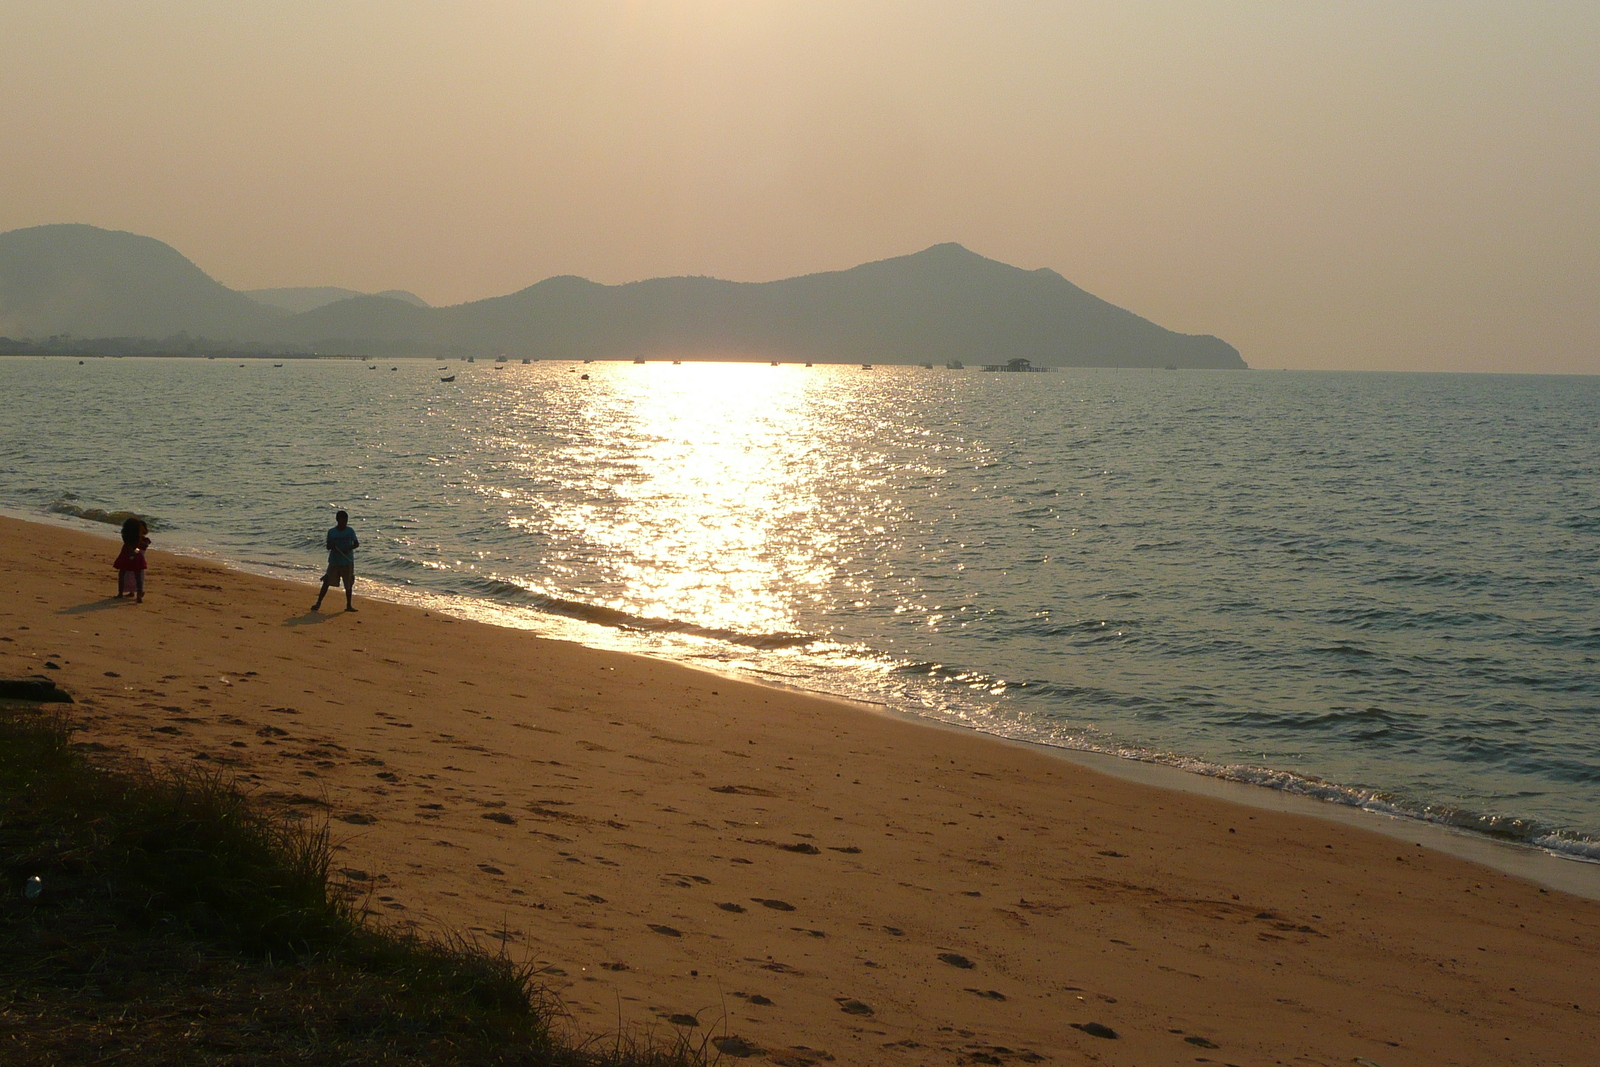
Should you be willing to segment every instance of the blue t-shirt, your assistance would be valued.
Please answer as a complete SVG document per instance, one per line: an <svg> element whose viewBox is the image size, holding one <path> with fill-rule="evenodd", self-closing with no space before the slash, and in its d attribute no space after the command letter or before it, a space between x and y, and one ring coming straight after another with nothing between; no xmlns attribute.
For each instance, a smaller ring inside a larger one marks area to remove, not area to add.
<svg viewBox="0 0 1600 1067"><path fill-rule="evenodd" d="M329 547L329 566L353 566L353 552L358 545L358 540L353 528L347 525L343 530L336 526L330 529L327 536L327 543Z"/></svg>

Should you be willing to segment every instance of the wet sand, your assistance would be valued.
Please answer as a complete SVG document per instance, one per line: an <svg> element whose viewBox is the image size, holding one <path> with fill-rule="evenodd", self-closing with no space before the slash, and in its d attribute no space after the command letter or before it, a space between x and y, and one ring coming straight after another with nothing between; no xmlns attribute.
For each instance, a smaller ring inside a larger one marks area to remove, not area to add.
<svg viewBox="0 0 1600 1067"><path fill-rule="evenodd" d="M57 527L0 519L0 677L47 675L74 694L80 741L114 758L224 769L271 807L332 821L343 868L385 920L466 933L539 961L578 1033L692 1027L771 1064L1090 1063L1137 1064L1589 1064L1600 1039L1600 905L1364 829L1121 781L1049 754L830 701L358 597L359 612L309 613L316 590L153 551L144 605L114 600L113 542Z"/></svg>

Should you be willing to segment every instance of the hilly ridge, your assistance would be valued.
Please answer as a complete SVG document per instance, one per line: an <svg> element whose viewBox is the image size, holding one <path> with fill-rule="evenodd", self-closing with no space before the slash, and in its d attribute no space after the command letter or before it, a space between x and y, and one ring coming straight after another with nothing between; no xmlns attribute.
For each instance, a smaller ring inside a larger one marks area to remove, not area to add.
<svg viewBox="0 0 1600 1067"><path fill-rule="evenodd" d="M1244 368L1237 350L1216 337L1178 334L1084 291L1053 271L1017 269L951 243L853 268L762 283L741 283L701 277L660 278L612 286L570 276L557 276L505 295L437 309L404 299L410 294L352 295L293 315L221 286L168 246L152 239L82 227L38 227L0 235L0 335L29 336L68 332L84 336L161 336L181 330L220 339L368 355L502 354L525 358L699 358L802 359L823 362L1000 362L1021 357L1038 365ZM93 241L82 231L103 235L104 261L84 263ZM55 230L72 256L40 254ZM194 309L186 318L180 290L187 285ZM73 263L70 272L49 265L64 259ZM138 267L138 254L148 256L148 271ZM24 253L32 253L42 265L31 267ZM60 284L78 276L91 284Z"/></svg>
<svg viewBox="0 0 1600 1067"><path fill-rule="evenodd" d="M172 247L150 237L76 224L30 227L0 234L0 336L31 338L68 334L84 337L165 337L179 332L229 338L270 330L284 315L218 283Z"/></svg>

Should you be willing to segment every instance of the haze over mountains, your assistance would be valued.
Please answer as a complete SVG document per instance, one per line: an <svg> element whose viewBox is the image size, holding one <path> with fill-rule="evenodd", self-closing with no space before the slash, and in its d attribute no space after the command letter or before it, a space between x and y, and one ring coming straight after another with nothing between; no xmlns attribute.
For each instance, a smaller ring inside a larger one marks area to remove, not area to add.
<svg viewBox="0 0 1600 1067"><path fill-rule="evenodd" d="M367 296L335 287L234 291L215 281L170 246L151 238L82 225L52 225L0 233L0 334L14 339L187 337L273 346L282 350L367 355L505 355L515 358L716 358L888 363L962 361L974 364L1025 358L1040 366L1245 368L1237 350L1214 336L1177 334L1089 294L1048 269L1028 271L987 259L953 243L852 268L763 283L737 283L702 277L659 278L612 287L569 276L551 278L505 296L436 309L403 290Z"/></svg>
<svg viewBox="0 0 1600 1067"><path fill-rule="evenodd" d="M338 301L366 295L371 295L398 300L420 307L430 306L421 298L405 290L388 290L374 294L364 294L358 291L334 286L289 287L242 290L243 294L260 303L287 311L293 314L300 314Z"/></svg>

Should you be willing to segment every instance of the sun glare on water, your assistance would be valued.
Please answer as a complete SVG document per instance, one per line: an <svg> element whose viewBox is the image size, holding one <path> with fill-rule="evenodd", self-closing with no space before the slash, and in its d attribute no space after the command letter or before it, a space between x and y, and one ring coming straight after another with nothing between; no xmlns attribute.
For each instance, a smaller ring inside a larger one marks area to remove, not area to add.
<svg viewBox="0 0 1600 1067"><path fill-rule="evenodd" d="M545 502L539 522L559 541L588 544L598 558L584 561L586 572L605 574L604 584L561 593L651 619L693 620L698 626L752 636L792 633L796 630L795 600L827 587L833 573L831 535L818 520L820 483L827 478L825 453L812 430L818 408L826 406L830 375L762 365L688 362L682 365L597 365L575 418L586 434L551 466L589 474L585 484Z"/></svg>

